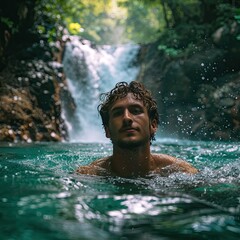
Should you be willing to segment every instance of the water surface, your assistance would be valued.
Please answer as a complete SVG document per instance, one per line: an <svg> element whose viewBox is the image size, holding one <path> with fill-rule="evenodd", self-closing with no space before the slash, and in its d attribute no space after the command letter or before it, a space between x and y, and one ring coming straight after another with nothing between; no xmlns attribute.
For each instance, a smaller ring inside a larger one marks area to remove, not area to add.
<svg viewBox="0 0 240 240"><path fill-rule="evenodd" d="M128 179L116 177L107 177L76 175L74 172L78 166L88 164L94 160L111 154L111 145L96 143L50 143L28 144L0 144L0 220L1 224L0 239L17 239L21 240L40 239L149 239L240 239L240 150L239 143L201 142L170 140L155 142L152 147L152 152L170 154L187 160L201 171L194 176L181 173L172 174L168 177L152 176L154 177Z"/></svg>

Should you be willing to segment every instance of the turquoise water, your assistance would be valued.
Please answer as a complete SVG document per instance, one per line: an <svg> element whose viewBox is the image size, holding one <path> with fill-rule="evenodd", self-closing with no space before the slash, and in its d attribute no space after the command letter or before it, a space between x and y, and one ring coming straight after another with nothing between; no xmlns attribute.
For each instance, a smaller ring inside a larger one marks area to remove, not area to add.
<svg viewBox="0 0 240 240"><path fill-rule="evenodd" d="M90 143L86 144L78 143L4 144L0 145L0 239L36 240L49 239L95 239L134 239L138 240L149 239L240 239L240 148L238 143L202 142L167 140L154 143L151 151L165 153L186 159L201 171L194 176L177 173L167 177L154 176L147 178L123 179L125 178L75 175L74 171L79 165L83 165L111 153L111 145L107 144Z"/></svg>

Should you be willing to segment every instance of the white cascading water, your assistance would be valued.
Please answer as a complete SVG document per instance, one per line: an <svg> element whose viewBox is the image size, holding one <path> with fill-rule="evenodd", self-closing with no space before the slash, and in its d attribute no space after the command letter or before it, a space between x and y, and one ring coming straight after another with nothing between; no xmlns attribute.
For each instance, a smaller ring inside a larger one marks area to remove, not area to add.
<svg viewBox="0 0 240 240"><path fill-rule="evenodd" d="M64 117L68 130L70 142L106 142L106 139L100 117L97 111L97 107L99 103L99 95L103 92L107 92L112 89L117 82L122 81L130 82L135 79L138 73L139 69L131 64L136 56L139 48L137 45L130 44L117 46L110 46L92 47L89 41L82 42L77 37L73 37L70 42L67 43L63 61L63 66L66 76L70 92L77 106L75 118L69 118L63 108L63 119Z"/></svg>

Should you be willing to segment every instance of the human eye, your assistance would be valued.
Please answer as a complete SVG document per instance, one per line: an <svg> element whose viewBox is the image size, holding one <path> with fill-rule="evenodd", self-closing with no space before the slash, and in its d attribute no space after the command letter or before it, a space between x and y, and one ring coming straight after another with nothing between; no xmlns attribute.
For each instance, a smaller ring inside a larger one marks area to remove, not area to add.
<svg viewBox="0 0 240 240"><path fill-rule="evenodd" d="M117 117L122 115L123 111L122 109L118 108L119 109L114 109L111 114L113 117Z"/></svg>
<svg viewBox="0 0 240 240"><path fill-rule="evenodd" d="M137 106L136 106L131 109L131 113L135 115L139 115L139 114L143 113L143 109L141 107Z"/></svg>

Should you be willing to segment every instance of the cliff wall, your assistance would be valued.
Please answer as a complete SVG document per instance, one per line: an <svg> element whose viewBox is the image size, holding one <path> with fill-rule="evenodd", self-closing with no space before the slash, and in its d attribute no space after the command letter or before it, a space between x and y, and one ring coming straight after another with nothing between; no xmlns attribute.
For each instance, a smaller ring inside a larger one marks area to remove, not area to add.
<svg viewBox="0 0 240 240"><path fill-rule="evenodd" d="M174 136L182 138L204 140L240 140L240 41L235 37L240 33L239 25L233 22L231 25L217 29L203 44L193 45L194 49L189 54L186 50L179 54L174 54L173 49L166 49L162 40L158 41L153 44L142 46L138 59L141 69L137 80L141 81L150 88L158 102L161 118L161 124L160 129L169 136Z"/></svg>

